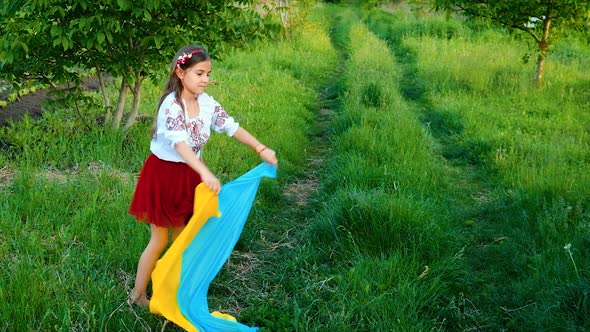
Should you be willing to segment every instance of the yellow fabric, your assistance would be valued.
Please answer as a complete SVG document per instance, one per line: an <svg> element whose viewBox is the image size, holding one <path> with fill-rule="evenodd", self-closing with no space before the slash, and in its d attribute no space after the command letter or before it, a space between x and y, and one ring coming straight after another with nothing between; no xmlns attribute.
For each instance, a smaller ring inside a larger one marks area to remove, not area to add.
<svg viewBox="0 0 590 332"><path fill-rule="evenodd" d="M177 299L177 294L180 282L182 260L178 258L182 256L183 252L208 219L214 216L221 216L218 209L219 203L218 198L214 191L210 190L205 184L201 183L195 190L195 197L200 198L195 201L193 215L186 227L170 247L166 255L158 261L152 275L152 289L159 289L153 295L150 301L150 311L155 314L159 314L183 328L187 331L198 332L200 331L189 321L184 316L180 310ZM226 318L236 320L231 316L218 313Z"/></svg>
<svg viewBox="0 0 590 332"><path fill-rule="evenodd" d="M228 314L222 313L218 311L213 311L211 314L211 315L216 317L225 319L230 320L236 322L237 322L237 319L234 317Z"/></svg>

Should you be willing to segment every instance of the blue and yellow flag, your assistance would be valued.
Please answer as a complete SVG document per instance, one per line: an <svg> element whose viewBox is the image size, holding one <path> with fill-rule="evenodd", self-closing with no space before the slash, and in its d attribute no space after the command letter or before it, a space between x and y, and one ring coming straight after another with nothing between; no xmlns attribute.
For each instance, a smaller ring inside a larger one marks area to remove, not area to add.
<svg viewBox="0 0 590 332"><path fill-rule="evenodd" d="M257 331L257 328L247 326L236 321L234 317L217 312L210 313L207 300L209 285L227 260L240 236L256 195L262 177L276 177L276 167L263 163L235 180L222 186L219 196L209 189L202 183L196 189L193 215L188 224L161 259L157 263L152 275L152 295L150 303L150 311L163 316L188 331L204 332L209 331Z"/></svg>

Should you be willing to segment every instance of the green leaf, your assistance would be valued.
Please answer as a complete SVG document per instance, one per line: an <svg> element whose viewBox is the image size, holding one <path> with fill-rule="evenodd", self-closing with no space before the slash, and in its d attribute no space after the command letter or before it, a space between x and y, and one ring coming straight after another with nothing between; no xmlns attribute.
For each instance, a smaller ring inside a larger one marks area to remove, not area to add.
<svg viewBox="0 0 590 332"><path fill-rule="evenodd" d="M6 53L8 54L3 54L5 55L4 58L4 62L8 64L12 63L14 59L14 54L12 53Z"/></svg>
<svg viewBox="0 0 590 332"><path fill-rule="evenodd" d="M57 36L61 35L62 29L61 27L57 25L53 25L50 30L51 37L52 36Z"/></svg>
<svg viewBox="0 0 590 332"><path fill-rule="evenodd" d="M154 38L154 42L156 46L156 48L160 49L162 45L162 37L158 36L157 36L155 37Z"/></svg>
<svg viewBox="0 0 590 332"><path fill-rule="evenodd" d="M124 11L129 10L131 6L131 5L130 1L126 0L117 0L117 3L120 9Z"/></svg>
<svg viewBox="0 0 590 332"><path fill-rule="evenodd" d="M98 32L97 37L98 43L101 44L104 42L105 38L105 34L102 32Z"/></svg>
<svg viewBox="0 0 590 332"><path fill-rule="evenodd" d="M61 38L61 43L63 47L64 51L66 51L68 49L69 45L69 40L65 36Z"/></svg>
<svg viewBox="0 0 590 332"><path fill-rule="evenodd" d="M111 32L110 31L106 31L106 36L107 40L111 43L113 43L113 37Z"/></svg>
<svg viewBox="0 0 590 332"><path fill-rule="evenodd" d="M24 51L27 53L29 52L29 48L27 44L23 42L20 42L20 44Z"/></svg>

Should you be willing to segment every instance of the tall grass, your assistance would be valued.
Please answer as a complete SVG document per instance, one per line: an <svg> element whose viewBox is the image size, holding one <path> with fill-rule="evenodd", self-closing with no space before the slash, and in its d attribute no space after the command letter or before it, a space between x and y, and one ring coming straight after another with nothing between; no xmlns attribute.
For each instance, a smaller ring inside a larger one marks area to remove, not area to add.
<svg viewBox="0 0 590 332"><path fill-rule="evenodd" d="M139 124L127 133L112 130L95 123L89 125L70 112L62 109L48 112L44 112L41 118L35 120L26 115L22 120L4 127L0 128L0 140L2 140L2 148L3 156L9 160L8 164L16 163L21 166L40 167L59 169L72 169L97 161L120 168L127 169L140 167L143 160L137 156L146 153L149 143L148 126L144 123ZM139 133L146 132L145 136Z"/></svg>
<svg viewBox="0 0 590 332"><path fill-rule="evenodd" d="M441 41L430 38L408 41L409 46L416 48L425 81L442 83L432 86L432 91L439 91L430 101L441 106L443 114L461 114L463 131L452 138L463 142L483 139L484 162L500 173L507 183L531 191L537 191L543 188L565 194L577 192L582 197L587 197L588 172L583 169L588 160L588 133L589 115L581 110L588 106L579 98L588 92L588 88L574 89L574 85L584 81L579 73L584 71L582 63L566 66L549 63L546 71L560 74L547 75L547 85L541 89L532 89L527 78L532 66L521 64L518 48L499 41L475 44L464 53L457 52L471 45L460 41ZM507 49L500 58L489 58L488 53L497 53L501 49ZM440 54L435 61L426 54ZM444 77L442 82L437 77Z"/></svg>
<svg viewBox="0 0 590 332"><path fill-rule="evenodd" d="M422 27L410 14L375 12L367 18L372 29L389 42L393 53L405 55L409 84L421 91L420 98L414 99L422 109L422 120L439 139L441 154L456 166L454 185L449 192L459 204L454 211L458 223L467 220L472 227L465 239L465 269L464 286L456 290L455 298L471 304L462 309L453 302L446 322L453 328L520 329L531 330L588 328L590 321L582 317L589 317L588 270L580 271L577 266L587 266L590 258L583 249L588 244L589 200L589 176L588 95L589 89L588 48L575 40L555 45L554 53L548 59L544 86L538 90L532 86L533 64L522 62L527 44L500 31L457 30L455 21L442 21L436 18L426 20L459 33L444 37L439 34L424 34Z"/></svg>
<svg viewBox="0 0 590 332"><path fill-rule="evenodd" d="M447 178L442 170L444 166L432 152L434 142L400 94L398 83L399 75L398 66L387 45L368 31L351 9L343 9L335 15L334 45L346 45L341 82L337 83L343 89L333 128L334 149L322 178L322 188L319 195L318 212L309 231L310 271L315 276L305 294L297 297L297 304L301 311L299 330L360 331L428 330L434 328L439 315L437 308L441 304L439 295L445 293L448 280L453 275L452 240L444 231L447 227L448 217L443 207L443 192L447 185Z"/></svg>
<svg viewBox="0 0 590 332"><path fill-rule="evenodd" d="M3 189L0 213L0 228L2 263L0 271L2 281L0 295L2 328L8 331L80 329L87 330L138 329L133 316L127 314L117 314L116 308L123 302L125 291L130 285L127 271L136 263L132 253L141 251L146 239L143 230L123 218L127 203L124 198L130 195L132 188L132 179L129 175L105 170L94 172L83 170L77 174L47 173L32 169L21 169L10 186Z"/></svg>
<svg viewBox="0 0 590 332"><path fill-rule="evenodd" d="M277 151L280 161L281 174L294 175L301 172L309 139L310 125L314 120L315 115L313 111L318 109L317 90L329 77L331 67L335 65L336 55L325 32L326 28L316 20L311 19L300 26L298 31L287 41L273 45L257 44L247 51L239 52L224 59L223 64L214 64L213 75L217 82L209 91L243 126L262 141ZM226 155L232 155L245 149L218 137L213 137L211 146L218 150L207 157L207 162L225 172L231 169L234 176L244 171L259 158L251 153L244 153L246 160L226 158ZM285 140L276 140L282 136Z"/></svg>

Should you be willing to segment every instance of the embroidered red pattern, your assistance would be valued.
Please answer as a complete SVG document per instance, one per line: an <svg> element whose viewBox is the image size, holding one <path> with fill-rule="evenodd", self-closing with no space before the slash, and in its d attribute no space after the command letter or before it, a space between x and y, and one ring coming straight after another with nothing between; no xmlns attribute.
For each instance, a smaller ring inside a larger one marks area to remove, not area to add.
<svg viewBox="0 0 590 332"><path fill-rule="evenodd" d="M215 125L218 127L222 127L224 125L225 121L228 117L228 115L224 108L218 105L219 106L215 106L214 114L216 115Z"/></svg>
<svg viewBox="0 0 590 332"><path fill-rule="evenodd" d="M190 144L192 146L192 150L196 153L204 146L210 136L205 133L201 134L201 130L203 129L204 123L200 118L195 121L190 121L188 124L188 129Z"/></svg>
<svg viewBox="0 0 590 332"><path fill-rule="evenodd" d="M178 114L176 118L170 115L170 110L166 108L166 114L168 114L167 118L166 119L166 128L169 130L174 131L185 130L185 124L184 117L182 114Z"/></svg>

